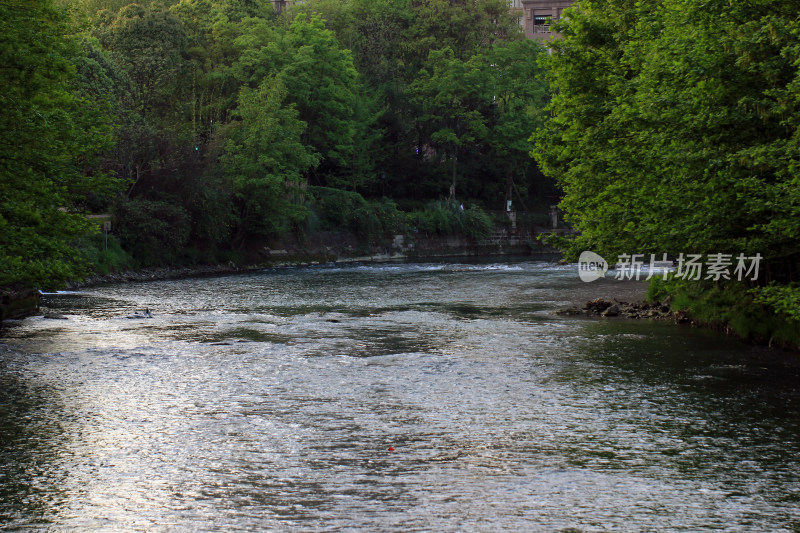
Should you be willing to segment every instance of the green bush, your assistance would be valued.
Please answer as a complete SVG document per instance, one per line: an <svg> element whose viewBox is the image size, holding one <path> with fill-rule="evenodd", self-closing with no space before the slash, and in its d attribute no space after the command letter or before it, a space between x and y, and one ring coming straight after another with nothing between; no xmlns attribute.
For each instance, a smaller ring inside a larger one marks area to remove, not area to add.
<svg viewBox="0 0 800 533"><path fill-rule="evenodd" d="M133 256L138 266L146 266L172 264L179 262L179 253L187 244L190 231L190 217L181 205L163 200L149 200L141 198L129 199L125 198L117 201L112 211L114 223L114 232L119 238L123 248Z"/></svg>
<svg viewBox="0 0 800 533"><path fill-rule="evenodd" d="M354 230L355 220L354 211L367 203L362 196L356 193L342 190L324 187L309 187L309 192L312 198L312 210L319 222L321 230Z"/></svg>
<svg viewBox="0 0 800 533"><path fill-rule="evenodd" d="M440 202L429 203L424 210L414 212L409 214L409 223L416 231L432 235L450 236L455 235L464 235L479 240L488 238L494 226L491 217L475 205L465 210L456 202Z"/></svg>
<svg viewBox="0 0 800 533"><path fill-rule="evenodd" d="M400 211L392 200L385 198L378 200L367 201L359 193L324 187L310 187L309 191L313 199L312 204L312 214L309 221L321 229L350 231L356 234L363 242L372 243L396 233L402 233L406 228L406 215Z"/></svg>
<svg viewBox="0 0 800 533"><path fill-rule="evenodd" d="M464 210L457 202L431 202L422 209L407 214L399 210L394 201L387 198L368 201L357 193L336 189L321 187L310 187L309 191L313 199L312 209L313 213L309 220L316 229L341 230L352 231L364 242L373 243L395 234L411 231L440 236L464 235L477 240L482 240L488 238L494 226L491 217L476 205Z"/></svg>
<svg viewBox="0 0 800 533"><path fill-rule="evenodd" d="M395 202L391 199L385 197L378 200L370 201L370 205L373 211L381 223L382 230L384 234L391 235L403 233L406 231L407 223L407 215L399 209Z"/></svg>
<svg viewBox="0 0 800 533"><path fill-rule="evenodd" d="M106 247L106 235L99 233L85 237L78 242L78 250L84 258L89 264L92 271L99 274L108 274L112 272L130 269L134 267L135 263L133 259L122 247L120 240L115 235L109 234Z"/></svg>
<svg viewBox="0 0 800 533"><path fill-rule="evenodd" d="M773 283L765 287L761 287L753 290L756 302L768 306L777 313L784 316L789 320L794 322L800 327L800 285L796 284L782 285Z"/></svg>
<svg viewBox="0 0 800 533"><path fill-rule="evenodd" d="M429 235L453 235L459 233L457 220L459 207L454 204L450 204L442 202L431 202L426 206L424 210L414 212L409 215L409 219L415 229L419 232L425 233Z"/></svg>
<svg viewBox="0 0 800 533"><path fill-rule="evenodd" d="M772 341L777 343L800 348L800 330L795 313L800 313L796 290L791 287L781 286L770 286L762 288L750 288L747 284L735 281L713 284L709 282L654 278L648 286L647 299L652 302L663 301L669 296L671 300L670 305L672 309L688 311L689 316L700 323L731 331L742 339L760 342Z"/></svg>
<svg viewBox="0 0 800 533"><path fill-rule="evenodd" d="M463 212L464 216L464 231L466 235L477 240L485 240L491 235L494 225L490 216L479 208L473 206L469 209Z"/></svg>

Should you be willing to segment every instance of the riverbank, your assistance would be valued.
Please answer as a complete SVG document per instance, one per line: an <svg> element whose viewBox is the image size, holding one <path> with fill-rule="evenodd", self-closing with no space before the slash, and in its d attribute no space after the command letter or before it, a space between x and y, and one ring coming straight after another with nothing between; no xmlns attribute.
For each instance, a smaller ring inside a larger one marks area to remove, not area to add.
<svg viewBox="0 0 800 533"><path fill-rule="evenodd" d="M9 319L22 318L38 312L40 301L40 292L35 289L16 287L11 287L0 290L0 324L4 320Z"/></svg>
<svg viewBox="0 0 800 533"><path fill-rule="evenodd" d="M711 307L706 301L702 306L700 297L683 294L673 295L663 291L652 291L646 281L602 279L592 283L583 283L558 294L562 302L553 312L562 316L582 316L600 319L635 320L645 319L670 321L676 324L714 330L748 343L799 352L800 344L793 339L792 325L781 321L773 315L767 316L766 311L750 306L732 316L732 306L725 304ZM189 267L159 267L92 275L84 280L69 284L68 289L77 289L107 284L156 281L251 272L259 270L329 264L366 263L424 260L482 256L486 257L535 256L552 258L555 251L542 248L536 250L528 244L511 243L475 244L462 239L439 239L435 242L429 239L421 245L398 238L389 247L381 248L375 247L361 254L353 247L335 249L316 246L313 250L292 248L263 249L261 262L239 265L232 263L220 265L197 265ZM18 291L16 301L10 305L6 294L0 308L3 318L18 318L39 313L38 290L32 299L29 291Z"/></svg>
<svg viewBox="0 0 800 533"><path fill-rule="evenodd" d="M563 295L569 303L553 312L561 316L583 316L597 319L636 320L644 319L670 321L678 325L713 330L747 343L800 353L800 324L783 317L756 303L746 288L737 284L723 289L717 287L707 288L665 284L659 282L652 286L646 281L602 279L580 286L580 290Z"/></svg>
<svg viewBox="0 0 800 533"><path fill-rule="evenodd" d="M150 267L117 271L106 274L96 273L82 280L69 283L67 289L74 289L111 283L140 282L218 275L275 268L361 262L365 263L421 260L433 258L484 256L506 257L511 256L560 255L558 251L544 245L529 234L505 233L497 230L489 239L479 242L464 236L395 235L392 239L370 246L360 245L354 234L347 232L319 232L306 237L302 242L294 235L261 243L250 248L245 256L246 260L239 264L231 261L226 264Z"/></svg>
<svg viewBox="0 0 800 533"><path fill-rule="evenodd" d="M214 264L201 264L118 269L107 273L96 272L83 279L68 282L65 288L69 290L114 283L140 282L220 275L294 266L363 262L409 261L441 257L497 256L554 255L560 252L546 246L534 237L537 231L545 231L542 227L524 232L498 228L487 238L479 241L466 236L444 236L420 234L399 234L371 245L364 245L353 232L339 231L320 231L305 235L301 238L295 234L253 243L245 250L240 261ZM0 292L0 320L34 315L39 312L38 290L27 288L9 288Z"/></svg>

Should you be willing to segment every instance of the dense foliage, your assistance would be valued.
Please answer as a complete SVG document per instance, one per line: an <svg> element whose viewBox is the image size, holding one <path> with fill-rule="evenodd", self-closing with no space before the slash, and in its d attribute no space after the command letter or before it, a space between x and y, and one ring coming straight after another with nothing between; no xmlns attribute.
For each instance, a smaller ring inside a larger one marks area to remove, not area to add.
<svg viewBox="0 0 800 533"><path fill-rule="evenodd" d="M800 9L790 0L707 1L580 0L558 24L563 37L546 55L539 44L524 39L504 0L306 0L277 13L269 0L2 0L0 7L0 285L54 286L81 276L89 259L97 269L237 259L280 234L336 229L352 231L367 245L403 231L484 238L493 226L484 209L501 210L510 200L524 209L551 204L556 190L537 165L563 188L562 208L578 233L564 243L570 256L589 249L613 259L622 254L728 254L762 258L760 277L742 282L718 278L655 284L652 292L693 303L698 314L711 317L715 306L731 308L722 321L740 323L762 305L793 332L800 315ZM113 231L110 240L100 239L89 213L111 213ZM763 322L763 336L786 330Z"/></svg>
<svg viewBox="0 0 800 533"><path fill-rule="evenodd" d="M91 193L103 193L108 182L98 170L94 156L109 145L111 138L107 100L94 96L91 75L92 61L77 38L68 38L69 31L64 22L64 13L46 1L5 1L0 3L0 148L0 287L15 284L41 284L53 286L82 274L71 240L89 230L89 222L77 211Z"/></svg>
<svg viewBox="0 0 800 533"><path fill-rule="evenodd" d="M619 254L725 254L763 257L760 276L747 293L787 317L796 319L800 293L794 285L800 272L800 59L800 11L796 2L755 0L745 2L673 0L640 3L633 0L581 0L560 26L564 39L556 44L546 64L555 95L550 105L551 119L537 132L535 154L547 174L556 177L566 193L561 205L580 234L567 244L573 256L588 249L615 259ZM702 293L712 283L721 287L726 281L702 279L694 291Z"/></svg>
<svg viewBox="0 0 800 533"><path fill-rule="evenodd" d="M221 261L228 254L255 249L277 234L308 232L313 222L331 216L313 212L321 206L308 191L328 189L351 193L379 211L437 209L436 201L479 208L501 210L509 199L531 206L552 203L553 188L529 156L531 131L540 123L547 92L539 64L540 46L524 39L504 0L308 0L277 13L269 0L4 0L0 5L3 114L0 201L0 251L3 267L0 283L57 284L82 273L74 244L80 243L95 266L170 264L188 260ZM119 261L81 237L91 229L86 213L112 213L112 242L130 257ZM359 226L342 214L343 230ZM377 232L363 228L358 231L369 242Z"/></svg>

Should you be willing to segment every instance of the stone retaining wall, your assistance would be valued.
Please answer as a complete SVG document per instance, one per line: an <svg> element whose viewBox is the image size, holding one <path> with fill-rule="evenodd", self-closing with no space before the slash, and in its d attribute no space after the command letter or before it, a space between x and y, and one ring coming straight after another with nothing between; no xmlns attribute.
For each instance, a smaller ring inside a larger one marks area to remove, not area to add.
<svg viewBox="0 0 800 533"><path fill-rule="evenodd" d="M39 310L40 292L34 289L4 289L0 291L0 321L13 318L21 318L35 313Z"/></svg>

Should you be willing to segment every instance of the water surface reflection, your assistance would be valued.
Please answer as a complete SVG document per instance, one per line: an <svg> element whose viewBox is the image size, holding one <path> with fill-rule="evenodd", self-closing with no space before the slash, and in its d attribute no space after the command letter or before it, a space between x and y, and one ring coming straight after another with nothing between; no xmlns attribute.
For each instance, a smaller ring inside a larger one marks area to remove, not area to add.
<svg viewBox="0 0 800 533"><path fill-rule="evenodd" d="M586 320L555 317L549 311L586 290L571 270L535 261L510 264L413 264L284 270L226 277L112 286L47 298L47 304L70 320L29 319L11 327L0 350L0 523L9 528L48 527L59 530L411 530L609 531L680 530L790 531L800 529L798 369L785 356L742 345L716 334L658 323ZM147 306L155 312L152 320L130 320L124 317Z"/></svg>

